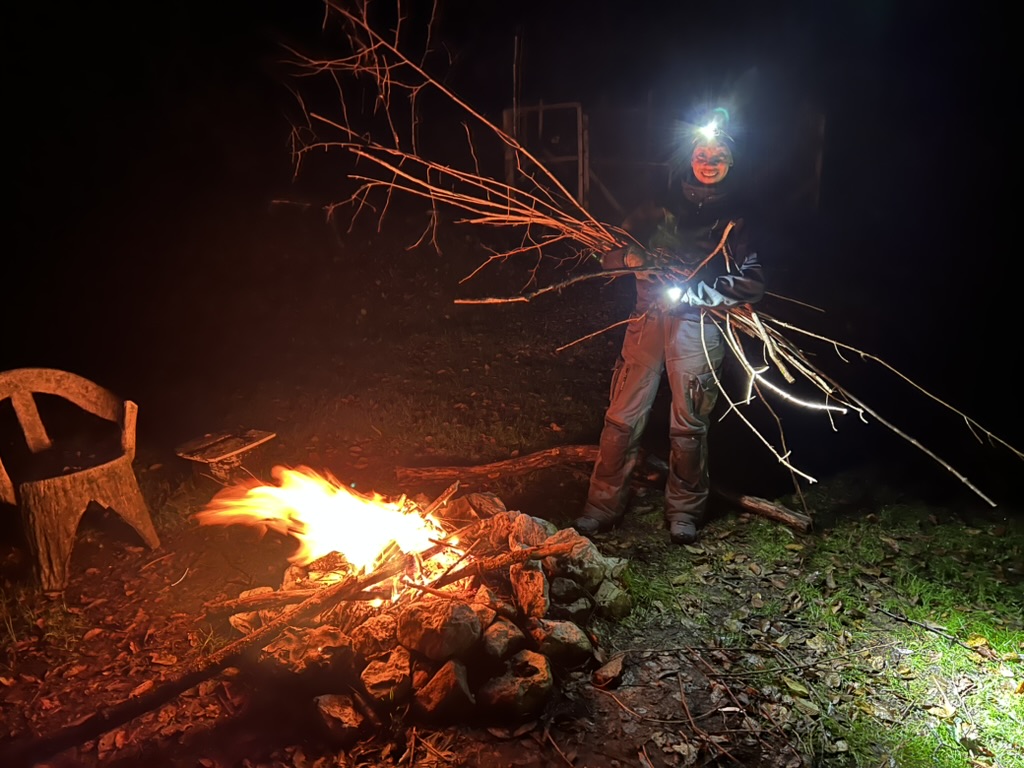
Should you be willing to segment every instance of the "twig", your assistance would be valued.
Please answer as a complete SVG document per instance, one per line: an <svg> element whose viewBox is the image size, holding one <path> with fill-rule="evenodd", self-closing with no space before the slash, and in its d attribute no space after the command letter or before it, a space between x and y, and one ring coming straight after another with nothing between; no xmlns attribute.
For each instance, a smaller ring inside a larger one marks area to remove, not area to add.
<svg viewBox="0 0 1024 768"><path fill-rule="evenodd" d="M922 628L970 652L977 653L977 649L970 646L960 641L954 637L926 624L917 621L903 615L895 614L875 605L873 609L897 621Z"/></svg>
<svg viewBox="0 0 1024 768"><path fill-rule="evenodd" d="M605 689L595 687L592 689L603 693L609 697L624 711L641 721L663 724L681 724L687 722L679 719L663 719L647 717L636 712L625 704L613 693Z"/></svg>
<svg viewBox="0 0 1024 768"><path fill-rule="evenodd" d="M566 756L552 736L549 730L545 728L544 734L546 739L555 750L568 767L573 768L573 762Z"/></svg>
<svg viewBox="0 0 1024 768"><path fill-rule="evenodd" d="M710 735L696 724L689 708L682 675L677 678L679 686L680 700L683 708L692 731L696 735L701 738L707 743L712 745L731 760L739 765L744 765L726 749L709 736Z"/></svg>

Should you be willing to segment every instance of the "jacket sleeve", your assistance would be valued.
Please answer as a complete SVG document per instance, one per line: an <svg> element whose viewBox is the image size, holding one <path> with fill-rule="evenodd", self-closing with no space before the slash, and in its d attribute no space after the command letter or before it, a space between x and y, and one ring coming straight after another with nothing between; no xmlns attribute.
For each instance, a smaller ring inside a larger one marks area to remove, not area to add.
<svg viewBox="0 0 1024 768"><path fill-rule="evenodd" d="M756 303L764 296L764 284L763 271L756 252L749 252L743 262L729 272L718 276L708 281L700 280L690 284L680 300L694 306L714 307Z"/></svg>

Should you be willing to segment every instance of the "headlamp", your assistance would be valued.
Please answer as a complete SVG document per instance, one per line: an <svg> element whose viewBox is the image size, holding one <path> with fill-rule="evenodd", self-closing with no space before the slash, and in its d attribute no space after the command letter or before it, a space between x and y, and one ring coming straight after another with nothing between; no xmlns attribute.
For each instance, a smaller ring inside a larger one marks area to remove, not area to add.
<svg viewBox="0 0 1024 768"><path fill-rule="evenodd" d="M666 295L672 303L677 303L680 299L682 295L682 288L677 285L671 285L666 290Z"/></svg>
<svg viewBox="0 0 1024 768"><path fill-rule="evenodd" d="M718 107L713 110L708 120L704 124L691 128L694 143L725 144L732 141L732 137L727 132L731 117L729 111L723 107Z"/></svg>
<svg viewBox="0 0 1024 768"><path fill-rule="evenodd" d="M719 137L721 130L717 120L713 119L704 125L697 128L697 132L698 136L708 142L713 141Z"/></svg>

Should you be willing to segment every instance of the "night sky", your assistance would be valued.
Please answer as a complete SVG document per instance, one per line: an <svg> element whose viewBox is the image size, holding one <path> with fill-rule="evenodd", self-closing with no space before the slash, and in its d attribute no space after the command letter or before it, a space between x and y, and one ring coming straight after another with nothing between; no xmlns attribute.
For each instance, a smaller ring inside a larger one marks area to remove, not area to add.
<svg viewBox="0 0 1024 768"><path fill-rule="evenodd" d="M1001 187L1015 149L1006 70L1008 22L1002 10L911 1L680 3L557 0L503 3L466 0L442 4L440 34L454 56L448 83L474 105L494 115L511 102L514 38L522 39L522 98L639 104L650 95L685 109L696 95L720 93L752 66L760 72L758 106L743 117L752 133L775 107L808 101L827 114L821 214L798 262L773 265L779 275L811 274L823 298L850 313L848 328L890 360L897 361L1019 446L1024 439L1015 372L1021 326L1009 273L1012 255ZM144 309L170 306L166 292L170 271L197 269L197 243L214 243L226 255L235 247L220 229L227 218L236 224L294 190L286 141L293 107L279 62L282 44L314 52L331 50L320 30L321 4L312 1L190 2L152 6L129 3L20 3L8 18L7 152L14 179L4 262L1 368L48 364L102 375L99 344L88 341L111 323L110 302L128 284L142 296L131 304L131 344L143 344L153 328L172 321ZM172 303L186 309L191 297L180 294ZM412 15L419 19L425 3L412 3Z"/></svg>

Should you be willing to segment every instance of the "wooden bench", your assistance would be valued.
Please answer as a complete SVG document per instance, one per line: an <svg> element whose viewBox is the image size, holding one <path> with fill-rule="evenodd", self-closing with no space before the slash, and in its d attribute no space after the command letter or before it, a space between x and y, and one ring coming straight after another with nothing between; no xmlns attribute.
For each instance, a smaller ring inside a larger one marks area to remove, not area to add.
<svg viewBox="0 0 1024 768"><path fill-rule="evenodd" d="M259 446L276 437L276 433L253 429L238 432L228 432L205 435L178 446L176 453L179 457L208 467L209 472L216 480L227 483L234 479L244 456Z"/></svg>

